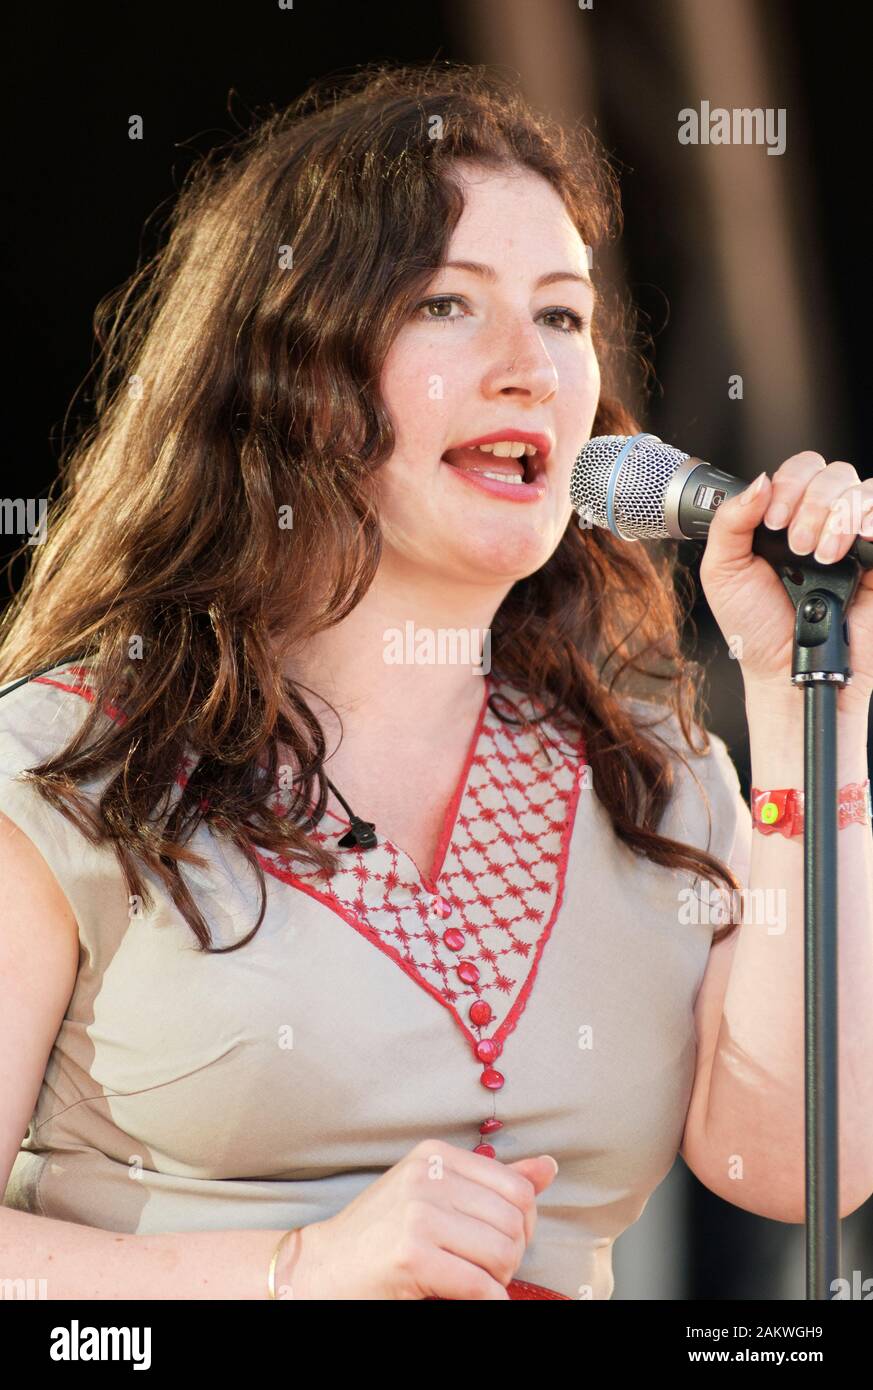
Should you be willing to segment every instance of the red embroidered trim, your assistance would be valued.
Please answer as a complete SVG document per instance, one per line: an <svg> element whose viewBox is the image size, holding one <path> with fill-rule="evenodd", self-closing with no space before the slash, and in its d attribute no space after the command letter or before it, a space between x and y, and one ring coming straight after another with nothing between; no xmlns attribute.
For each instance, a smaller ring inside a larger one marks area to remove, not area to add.
<svg viewBox="0 0 873 1390"><path fill-rule="evenodd" d="M33 683L41 683L54 686L67 692L81 695L93 704L95 697L94 692L84 683L73 685L45 676L35 677ZM114 705L104 704L104 713L116 722L121 724L125 722L127 717L123 711ZM86 675L91 674L89 668L79 667L71 667L68 673L74 675Z"/></svg>
<svg viewBox="0 0 873 1390"><path fill-rule="evenodd" d="M486 676L483 678L485 686L484 696L475 728L468 747L463 767L459 777L455 792L446 811L441 832L427 880L429 885L435 885L440 874L456 823L473 762L477 751L488 709L488 703L493 687L490 677Z"/></svg>

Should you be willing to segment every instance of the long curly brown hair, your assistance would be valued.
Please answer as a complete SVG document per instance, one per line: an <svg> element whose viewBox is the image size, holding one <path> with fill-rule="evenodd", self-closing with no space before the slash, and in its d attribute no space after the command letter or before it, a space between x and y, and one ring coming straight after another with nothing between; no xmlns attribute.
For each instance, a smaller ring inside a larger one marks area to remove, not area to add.
<svg viewBox="0 0 873 1390"><path fill-rule="evenodd" d="M386 352L444 257L464 204L450 166L460 158L496 169L522 164L556 188L586 245L597 248L621 230L617 178L597 139L583 127L568 129L531 110L513 82L484 68L443 64L368 67L338 82L315 83L288 110L260 112L255 126L195 163L185 180L160 250L97 307L94 421L64 450L44 546L30 549L31 565L0 626L0 681L78 656L87 661L96 698L75 740L31 771L40 793L95 843L112 840L131 891L151 903L138 865L154 869L205 950L217 949L179 867L204 861L185 845L201 819L241 848L260 881L261 907L253 929L231 951L251 941L267 909L265 881L253 848L277 851L332 870L337 859L308 835L326 805L325 738L301 688L283 672L277 654L346 616L374 578L381 552L374 475L393 450L393 428L378 387ZM513 586L491 623L496 675L582 727L594 786L621 842L658 864L739 887L729 868L710 854L656 833L674 784L673 756L659 737L649 737L619 697L641 681L676 713L687 744L698 721L703 753L710 743L696 709L698 668L680 650L693 590L672 546L623 543L606 530L570 525L548 563ZM629 304L604 291L592 330L603 381L593 434L631 434L641 428L618 398L628 361L646 370ZM294 766L292 806L283 816L269 806L281 750ZM171 813L156 814L186 753L197 760ZM111 769L95 809L75 784ZM123 704L123 724L103 719L105 703ZM143 659L130 661L133 635L140 639ZM290 506L294 529L276 523Z"/></svg>

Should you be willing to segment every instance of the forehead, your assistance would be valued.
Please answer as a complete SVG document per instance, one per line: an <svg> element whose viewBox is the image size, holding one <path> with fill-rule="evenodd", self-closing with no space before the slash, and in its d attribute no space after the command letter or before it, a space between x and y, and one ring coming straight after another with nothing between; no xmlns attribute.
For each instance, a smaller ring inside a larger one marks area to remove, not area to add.
<svg viewBox="0 0 873 1390"><path fill-rule="evenodd" d="M520 166L498 170L459 161L452 170L464 197L464 210L450 241L450 253L453 257L466 250L517 251L529 256L533 248L539 247L541 253L563 251L581 265L585 257L584 243L559 194L545 178L533 170Z"/></svg>

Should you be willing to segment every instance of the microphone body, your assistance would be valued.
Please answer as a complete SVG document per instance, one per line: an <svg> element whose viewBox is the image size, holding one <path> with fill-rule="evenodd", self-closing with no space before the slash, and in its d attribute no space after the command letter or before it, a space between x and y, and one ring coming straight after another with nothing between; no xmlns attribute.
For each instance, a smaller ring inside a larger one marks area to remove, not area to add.
<svg viewBox="0 0 873 1390"><path fill-rule="evenodd" d="M620 538L630 540L650 539L705 540L715 511L725 501L745 490L749 483L663 442L651 433L634 436L595 436L582 448L571 473L570 501L586 524L606 527ZM864 570L873 568L873 542L857 535L846 555L855 558ZM779 537L784 533L762 526L756 528L756 537ZM817 563L811 555L802 557L805 563ZM759 554L763 547L753 546Z"/></svg>

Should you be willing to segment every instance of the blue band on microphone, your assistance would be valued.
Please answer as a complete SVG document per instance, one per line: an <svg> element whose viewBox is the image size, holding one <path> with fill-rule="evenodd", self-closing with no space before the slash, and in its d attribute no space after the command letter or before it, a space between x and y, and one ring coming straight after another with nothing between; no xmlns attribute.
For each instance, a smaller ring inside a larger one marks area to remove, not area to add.
<svg viewBox="0 0 873 1390"><path fill-rule="evenodd" d="M614 497L617 484L622 465L638 441L645 439L651 439L661 443L659 437L649 433L641 433L634 436L629 436L614 461L608 482L606 501L606 513L608 526L611 532L621 539L636 539L623 536L616 525L614 511Z"/></svg>

